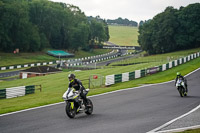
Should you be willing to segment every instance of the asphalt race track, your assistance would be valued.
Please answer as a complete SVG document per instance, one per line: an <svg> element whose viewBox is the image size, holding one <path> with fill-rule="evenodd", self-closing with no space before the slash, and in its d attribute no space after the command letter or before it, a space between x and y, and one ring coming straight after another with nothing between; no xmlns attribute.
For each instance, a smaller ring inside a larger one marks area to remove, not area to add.
<svg viewBox="0 0 200 133"><path fill-rule="evenodd" d="M84 114L77 115L75 119L69 119L66 115L64 109L65 104L63 103L48 107L41 108L9 115L0 116L0 132L3 133L51 133L94 133L144 133L156 128L173 119L182 115L186 113L194 108L199 105L200 101L200 69L198 71L192 74L187 77L188 83L189 92L188 97L181 98L178 93L174 85L174 82L143 87L116 92L98 96L90 97L92 99L94 106L94 111L92 115L88 116Z"/></svg>
<svg viewBox="0 0 200 133"><path fill-rule="evenodd" d="M5 72L0 71L3 73L0 73L0 78L7 77L9 77L19 75L20 71L18 69L17 71Z"/></svg>

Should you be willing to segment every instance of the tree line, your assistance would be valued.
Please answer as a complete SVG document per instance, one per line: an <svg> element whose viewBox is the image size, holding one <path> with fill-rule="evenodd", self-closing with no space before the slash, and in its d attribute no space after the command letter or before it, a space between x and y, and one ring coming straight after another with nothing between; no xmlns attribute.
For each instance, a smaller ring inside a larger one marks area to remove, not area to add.
<svg viewBox="0 0 200 133"><path fill-rule="evenodd" d="M107 22L107 24L112 25L119 25L128 26L132 26L137 27L138 25L138 23L134 21L130 20L126 19L128 18L123 19L120 17L117 19L113 19L115 20L109 19L105 22Z"/></svg>
<svg viewBox="0 0 200 133"><path fill-rule="evenodd" d="M96 18L88 19L82 11L76 6L63 3L59 2L53 2L46 0L0 0L0 51L11 52L17 48L24 52L29 52L40 51L46 48L62 49L66 49L76 52L79 48L86 49L90 48L89 45L100 44L104 41L108 41L109 37L108 26L105 21L100 21Z"/></svg>
<svg viewBox="0 0 200 133"><path fill-rule="evenodd" d="M168 7L161 13L157 15L151 20L149 20L139 26L139 31L138 42L142 48L142 49L146 51L150 54L157 54L170 52L174 51L187 49L192 48L200 47L200 3L194 3L196 4L191 4L185 7L180 7L180 9L176 9L172 7Z"/></svg>

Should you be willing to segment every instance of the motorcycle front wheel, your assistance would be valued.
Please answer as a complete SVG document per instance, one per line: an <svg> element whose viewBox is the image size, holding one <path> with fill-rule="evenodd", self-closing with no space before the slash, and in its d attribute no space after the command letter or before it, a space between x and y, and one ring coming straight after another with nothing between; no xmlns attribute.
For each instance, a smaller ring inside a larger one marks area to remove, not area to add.
<svg viewBox="0 0 200 133"><path fill-rule="evenodd" d="M66 113L69 118L74 118L76 114L76 107L74 106L74 102L67 102L66 105L65 109Z"/></svg>
<svg viewBox="0 0 200 133"><path fill-rule="evenodd" d="M178 90L181 97L185 96L184 95L184 89L182 87L178 87Z"/></svg>
<svg viewBox="0 0 200 133"><path fill-rule="evenodd" d="M187 91L184 87L184 96L187 96Z"/></svg>
<svg viewBox="0 0 200 133"><path fill-rule="evenodd" d="M87 105L85 113L88 115L91 115L93 111L93 104L91 100L89 99L87 99Z"/></svg>

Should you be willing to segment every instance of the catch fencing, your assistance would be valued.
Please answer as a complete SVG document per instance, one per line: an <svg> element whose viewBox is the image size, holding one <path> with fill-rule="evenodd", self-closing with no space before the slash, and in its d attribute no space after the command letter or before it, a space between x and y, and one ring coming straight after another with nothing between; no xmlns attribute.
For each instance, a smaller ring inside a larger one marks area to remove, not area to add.
<svg viewBox="0 0 200 133"><path fill-rule="evenodd" d="M120 74L107 75L105 81L105 85L107 86L122 82L124 82L132 80L139 78L144 77L149 74L153 74L159 72L167 70L174 67L182 64L187 62L191 60L199 57L200 56L200 52L196 52L198 53L191 54L185 57L181 58L180 59L169 62L169 63L158 66L157 66L150 68L139 70L134 71L132 72L128 72Z"/></svg>
<svg viewBox="0 0 200 133"><path fill-rule="evenodd" d="M90 74L89 80L89 84L88 88L93 89L91 88L101 87L103 84L103 76L99 74L92 74L91 76Z"/></svg>

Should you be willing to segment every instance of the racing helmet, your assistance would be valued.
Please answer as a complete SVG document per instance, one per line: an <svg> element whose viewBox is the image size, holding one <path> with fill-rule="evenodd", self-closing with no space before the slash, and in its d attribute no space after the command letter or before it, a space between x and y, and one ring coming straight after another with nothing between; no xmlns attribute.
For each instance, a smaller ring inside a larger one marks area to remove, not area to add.
<svg viewBox="0 0 200 133"><path fill-rule="evenodd" d="M181 76L181 73L179 72L177 72L177 76Z"/></svg>
<svg viewBox="0 0 200 133"><path fill-rule="evenodd" d="M68 77L69 81L72 82L73 82L75 78L75 74L69 74Z"/></svg>

